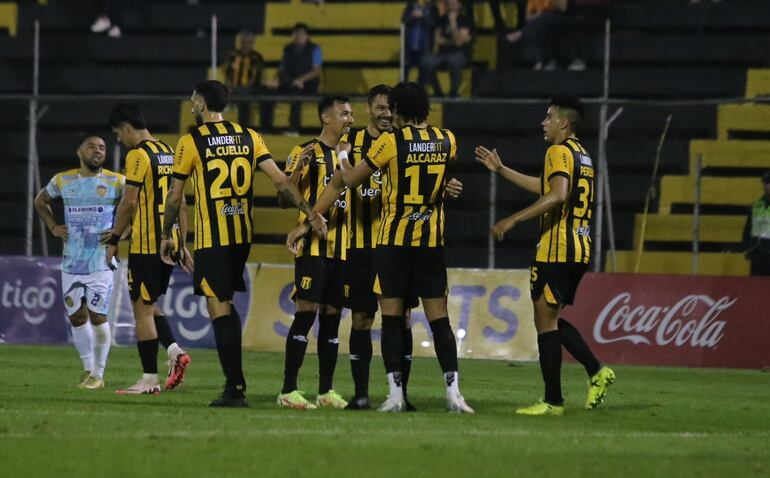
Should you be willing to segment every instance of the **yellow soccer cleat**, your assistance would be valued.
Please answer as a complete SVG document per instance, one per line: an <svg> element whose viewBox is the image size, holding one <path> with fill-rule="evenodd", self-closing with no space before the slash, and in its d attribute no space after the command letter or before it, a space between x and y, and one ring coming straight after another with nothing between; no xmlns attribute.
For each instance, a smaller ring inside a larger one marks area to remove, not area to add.
<svg viewBox="0 0 770 478"><path fill-rule="evenodd" d="M88 380L90 376L90 371L84 371L80 376L77 381L76 383L76 387L81 388L83 388L84 385Z"/></svg>
<svg viewBox="0 0 770 478"><path fill-rule="evenodd" d="M531 406L515 410L517 415L538 416L552 415L555 416L561 416L566 413L564 405L553 405L543 401Z"/></svg>
<svg viewBox="0 0 770 478"><path fill-rule="evenodd" d="M293 392L280 394L277 399L277 404L282 407L287 408L291 408L301 410L317 409L316 405L315 405L306 400L301 391L295 390Z"/></svg>
<svg viewBox="0 0 770 478"><path fill-rule="evenodd" d="M321 408L328 408L343 409L349 404L337 392L333 390L329 390L327 393L317 396L316 401L316 405Z"/></svg>
<svg viewBox="0 0 770 478"><path fill-rule="evenodd" d="M588 393L585 406L586 409L593 409L599 406L603 401L609 387L615 381L615 374L609 367L602 367L596 374L589 379L588 386Z"/></svg>
<svg viewBox="0 0 770 478"><path fill-rule="evenodd" d="M104 381L101 379L93 376L89 376L85 383L80 388L91 390L102 389L106 386L105 385Z"/></svg>

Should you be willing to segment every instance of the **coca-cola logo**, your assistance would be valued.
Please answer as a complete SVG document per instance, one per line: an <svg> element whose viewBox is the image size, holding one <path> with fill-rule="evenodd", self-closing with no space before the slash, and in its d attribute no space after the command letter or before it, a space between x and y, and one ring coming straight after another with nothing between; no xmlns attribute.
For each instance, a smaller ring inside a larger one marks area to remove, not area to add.
<svg viewBox="0 0 770 478"><path fill-rule="evenodd" d="M673 345L679 347L683 346L712 348L723 338L726 320L717 320L720 314L734 304L738 299L725 296L716 300L707 295L690 294L684 297L671 306L645 305L631 305L631 294L626 292L618 295L608 302L599 315L594 325L593 332L594 341L604 344L622 341L648 345L654 343L660 346Z"/></svg>
<svg viewBox="0 0 770 478"><path fill-rule="evenodd" d="M222 206L220 213L222 216L226 216L243 215L244 211L243 204L241 203L237 203L234 205L226 204Z"/></svg>

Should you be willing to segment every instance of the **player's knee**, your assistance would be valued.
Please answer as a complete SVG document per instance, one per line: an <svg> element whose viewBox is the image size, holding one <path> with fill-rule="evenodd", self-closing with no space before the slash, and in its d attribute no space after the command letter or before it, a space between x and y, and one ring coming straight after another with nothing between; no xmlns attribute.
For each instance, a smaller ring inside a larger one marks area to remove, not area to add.
<svg viewBox="0 0 770 478"><path fill-rule="evenodd" d="M73 314L69 316L69 320L72 326L77 327L84 326L87 322L89 317L87 312L84 307Z"/></svg>
<svg viewBox="0 0 770 478"><path fill-rule="evenodd" d="M371 330L372 324L373 326L374 317L370 314L366 312L355 312L352 316L352 329L355 330L362 331Z"/></svg>
<svg viewBox="0 0 770 478"><path fill-rule="evenodd" d="M313 302L306 301L302 300L298 300L296 303L296 312L318 312L320 308L320 304Z"/></svg>
<svg viewBox="0 0 770 478"><path fill-rule="evenodd" d="M107 316L103 314L99 314L91 311L89 311L89 315L92 325L96 325L97 326L103 324L107 322Z"/></svg>

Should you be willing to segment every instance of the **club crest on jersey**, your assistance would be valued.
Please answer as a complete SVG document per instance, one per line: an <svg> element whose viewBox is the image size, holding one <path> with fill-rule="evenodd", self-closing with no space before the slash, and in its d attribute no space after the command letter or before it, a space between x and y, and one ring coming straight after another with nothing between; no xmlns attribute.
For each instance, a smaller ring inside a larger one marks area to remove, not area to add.
<svg viewBox="0 0 770 478"><path fill-rule="evenodd" d="M104 197L107 193L108 189L106 186L102 185L99 185L96 187L96 191L99 196Z"/></svg>
<svg viewBox="0 0 770 478"><path fill-rule="evenodd" d="M308 276L303 276L301 282L301 287L303 290L307 290L311 288L312 280L312 278Z"/></svg>
<svg viewBox="0 0 770 478"><path fill-rule="evenodd" d="M71 296L66 296L64 299L64 301L67 307L73 307L74 305L74 301Z"/></svg>

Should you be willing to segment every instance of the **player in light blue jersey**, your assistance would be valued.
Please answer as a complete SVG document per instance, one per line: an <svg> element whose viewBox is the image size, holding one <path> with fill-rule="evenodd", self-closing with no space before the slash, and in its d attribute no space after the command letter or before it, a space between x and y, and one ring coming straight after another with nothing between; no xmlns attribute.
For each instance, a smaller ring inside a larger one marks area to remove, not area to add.
<svg viewBox="0 0 770 478"><path fill-rule="evenodd" d="M115 210L122 197L125 181L124 176L102 168L106 155L106 145L104 139L98 136L90 135L82 139L77 151L81 167L56 174L35 199L36 210L52 234L64 241L62 265L62 278L63 298L72 327L73 340L83 362L84 371L77 384L80 388L95 389L104 387L103 375L111 342L111 334L106 317L113 286L113 272L107 265L105 259L105 243L111 237ZM53 214L50 204L57 199L63 202L64 224L59 224Z"/></svg>

